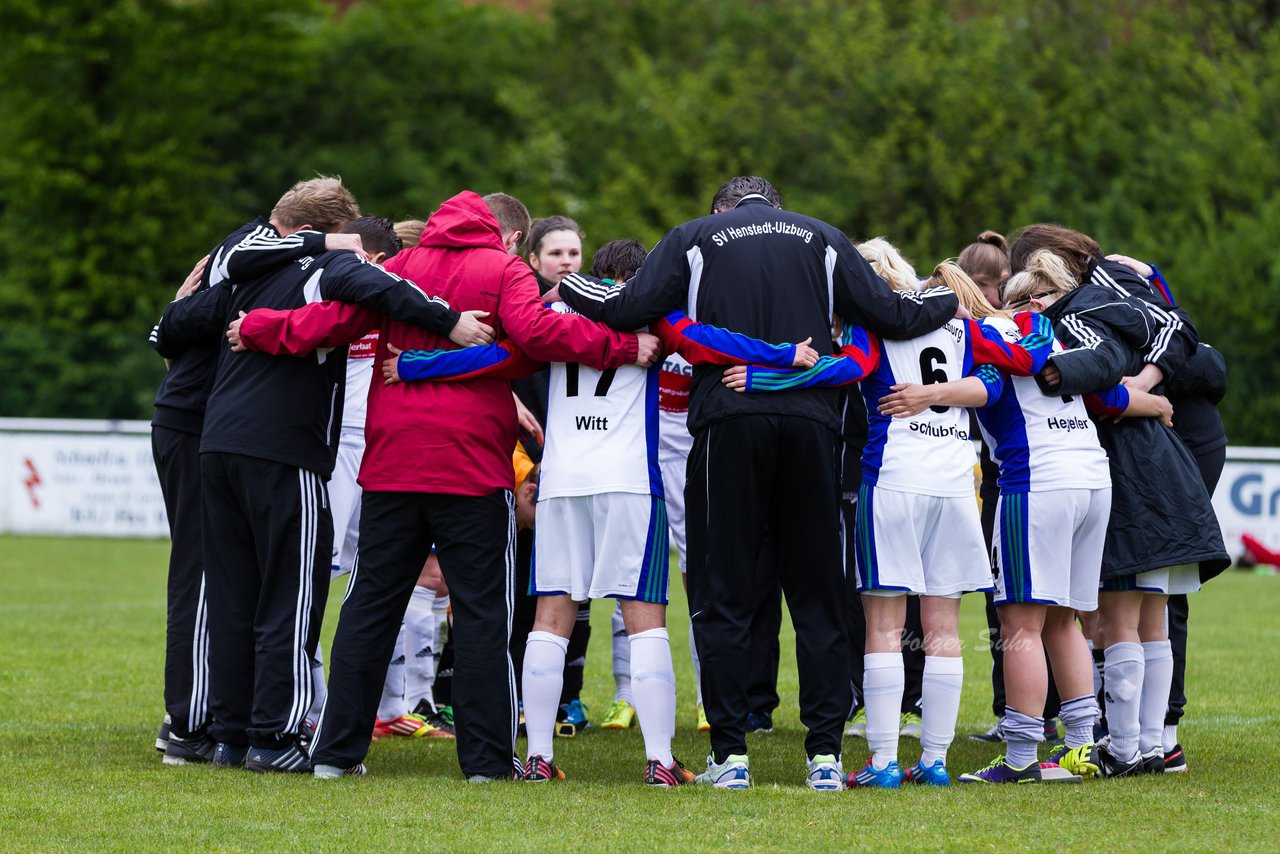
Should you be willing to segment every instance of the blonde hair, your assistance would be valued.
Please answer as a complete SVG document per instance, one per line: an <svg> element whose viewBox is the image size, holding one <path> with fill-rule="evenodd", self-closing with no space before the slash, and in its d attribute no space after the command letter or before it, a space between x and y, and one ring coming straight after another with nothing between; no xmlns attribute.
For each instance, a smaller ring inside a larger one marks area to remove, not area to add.
<svg viewBox="0 0 1280 854"><path fill-rule="evenodd" d="M948 260L938 264L926 286L931 287L939 285L946 286L956 293L961 306L966 309L975 320L993 316L1012 319L1012 313L994 308L987 299L975 281L957 264Z"/></svg>
<svg viewBox="0 0 1280 854"><path fill-rule="evenodd" d="M894 290L904 291L919 290L918 277L913 267L892 244L882 237L876 237L857 245L859 252L877 274L887 282Z"/></svg>
<svg viewBox="0 0 1280 854"><path fill-rule="evenodd" d="M417 246L426 227L426 221L413 219L398 222L394 224L394 229L404 248Z"/></svg>
<svg viewBox="0 0 1280 854"><path fill-rule="evenodd" d="M1024 269L1010 278L1006 284L1004 295L1005 305L1011 309L1018 307L1026 307L1034 293L1045 293L1062 294L1077 288L1079 284L1068 265L1060 256L1047 249L1034 251L1026 260Z"/></svg>
<svg viewBox="0 0 1280 854"><path fill-rule="evenodd" d="M286 228L295 229L308 224L316 230L327 233L335 231L361 215L359 207L354 197L343 184L340 177L318 176L312 179L298 182L280 197L271 214L272 221Z"/></svg>

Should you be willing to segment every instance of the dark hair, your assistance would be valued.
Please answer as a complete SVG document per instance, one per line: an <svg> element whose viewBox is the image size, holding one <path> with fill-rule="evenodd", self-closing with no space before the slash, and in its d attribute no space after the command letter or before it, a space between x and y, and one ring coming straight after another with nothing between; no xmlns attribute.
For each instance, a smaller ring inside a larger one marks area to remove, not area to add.
<svg viewBox="0 0 1280 854"><path fill-rule="evenodd" d="M1009 264L1008 244L1004 236L994 231L989 230L981 233L976 242L968 245L959 253L956 263L975 282L981 286L997 287L1001 284L1002 276Z"/></svg>
<svg viewBox="0 0 1280 854"><path fill-rule="evenodd" d="M1098 243L1088 235L1057 224L1043 223L1026 226L1017 236L1010 249L1011 272L1017 273L1025 269L1028 260L1033 253L1042 249L1048 250L1061 258L1076 281L1082 283L1088 276L1090 262L1102 260L1102 252Z"/></svg>
<svg viewBox="0 0 1280 854"><path fill-rule="evenodd" d="M782 203L779 193L768 180L757 176L737 176L726 181L717 191L713 199L711 213L733 209L746 195L757 194L763 196L773 207L782 208Z"/></svg>
<svg viewBox="0 0 1280 854"><path fill-rule="evenodd" d="M514 197L505 193L492 193L481 198L496 218L504 238L517 231L527 235L530 227L530 219L527 209L524 204Z"/></svg>
<svg viewBox="0 0 1280 854"><path fill-rule="evenodd" d="M528 231L528 238L526 246L528 254L537 255L540 249L542 242L546 235L555 231L566 230L576 233L580 240L585 240L585 234L573 220L559 214L534 220Z"/></svg>
<svg viewBox="0 0 1280 854"><path fill-rule="evenodd" d="M622 282L631 278L643 263L647 256L648 252L641 242L631 238L625 238L611 241L600 247L594 255L590 272L593 277L610 279L616 282Z"/></svg>
<svg viewBox="0 0 1280 854"><path fill-rule="evenodd" d="M384 253L388 259L398 253L402 247L402 243L396 232L393 224L388 218L373 216L363 216L352 220L341 229L341 233L356 234L361 237L364 250L371 254Z"/></svg>

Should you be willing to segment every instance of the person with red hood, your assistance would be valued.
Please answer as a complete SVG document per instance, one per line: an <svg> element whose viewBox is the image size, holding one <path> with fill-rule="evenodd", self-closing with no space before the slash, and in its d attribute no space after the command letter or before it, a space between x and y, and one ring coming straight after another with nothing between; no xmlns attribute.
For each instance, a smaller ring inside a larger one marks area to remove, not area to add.
<svg viewBox="0 0 1280 854"><path fill-rule="evenodd" d="M508 651L513 589L515 531L511 455L517 439L517 418L509 385L505 380L479 379L454 383L371 384L369 395L365 453L358 482L364 489L359 555L332 647L329 692L310 754L317 779L363 774L381 685L399 624L422 565L434 542L451 593L456 647L453 695L460 769L473 783L509 778L521 766L514 752L516 732L514 677ZM651 364L661 355L658 339L645 333L618 333L576 315L554 313L542 303L533 272L512 253L531 224L524 205L509 195L462 192L442 204L430 217L418 245L401 251L386 270L421 284L458 311L485 311L498 337L507 337L533 358L586 364L598 369ZM317 348L341 346L379 327L378 362L397 350L452 348L446 338L351 305L317 303L289 312L253 312L233 324L227 335L238 346L275 354L303 355Z"/></svg>

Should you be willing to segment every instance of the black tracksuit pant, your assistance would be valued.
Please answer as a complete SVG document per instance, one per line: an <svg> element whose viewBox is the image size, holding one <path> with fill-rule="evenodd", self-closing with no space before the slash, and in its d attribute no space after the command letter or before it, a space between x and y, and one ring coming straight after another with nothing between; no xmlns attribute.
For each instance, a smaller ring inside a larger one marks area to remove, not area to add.
<svg viewBox="0 0 1280 854"><path fill-rule="evenodd" d="M271 461L230 453L201 454L203 546L210 635L210 704L213 721L211 733L220 742L278 749L296 736L313 698L311 668L328 592L333 531L325 484L316 473Z"/></svg>
<svg viewBox="0 0 1280 854"><path fill-rule="evenodd" d="M688 549L688 581L692 623L701 659L704 706L710 725L714 761L746 752L751 622L762 589L781 580L796 633L801 721L808 728L807 755L840 754L842 727L851 701L839 525L834 433L816 421L793 416L748 415L718 421L696 433L689 461L686 494ZM758 560L767 529L774 543L779 560L771 565Z"/></svg>
<svg viewBox="0 0 1280 854"><path fill-rule="evenodd" d="M363 493L358 566L342 608L331 652L328 695L311 755L314 763L348 768L362 761L367 754L384 677L402 617L419 574L433 542L450 592L455 650L452 696L459 763L465 776L512 777L516 730L514 674L508 650L513 608L515 556L514 504L511 491L502 490L483 496L367 491Z"/></svg>
<svg viewBox="0 0 1280 854"><path fill-rule="evenodd" d="M160 426L152 426L152 450L171 532L171 550L167 583L166 648L164 670L164 703L171 720L171 731L184 739L208 724L208 635L207 612L203 586L203 563L201 533L200 435Z"/></svg>

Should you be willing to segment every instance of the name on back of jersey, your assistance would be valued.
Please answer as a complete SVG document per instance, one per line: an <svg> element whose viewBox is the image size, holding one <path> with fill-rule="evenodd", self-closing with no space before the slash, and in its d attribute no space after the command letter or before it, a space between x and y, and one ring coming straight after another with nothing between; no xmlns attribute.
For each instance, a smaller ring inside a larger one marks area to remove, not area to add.
<svg viewBox="0 0 1280 854"><path fill-rule="evenodd" d="M1061 418L1057 417L1049 417L1046 422L1049 429L1064 430L1085 430L1090 428L1091 422L1086 419L1074 417Z"/></svg>
<svg viewBox="0 0 1280 854"><path fill-rule="evenodd" d="M609 419L607 417L597 416L577 415L575 418L575 427L579 430L597 430L606 431L609 429L608 424Z"/></svg>

